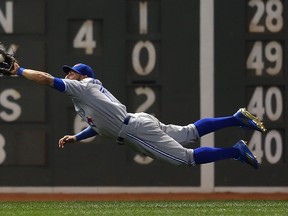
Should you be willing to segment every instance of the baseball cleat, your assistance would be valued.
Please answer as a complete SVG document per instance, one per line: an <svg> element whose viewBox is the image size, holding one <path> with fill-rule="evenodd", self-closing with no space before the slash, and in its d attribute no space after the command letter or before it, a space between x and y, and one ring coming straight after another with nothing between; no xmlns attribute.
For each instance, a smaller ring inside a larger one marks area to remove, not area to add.
<svg viewBox="0 0 288 216"><path fill-rule="evenodd" d="M258 169L259 167L259 163L256 158L249 149L245 141L241 140L237 142L233 147L239 150L240 152L240 156L237 158L234 159L237 160L243 163L246 163L250 165L255 169Z"/></svg>
<svg viewBox="0 0 288 216"><path fill-rule="evenodd" d="M247 110L244 108L240 108L233 116L241 122L241 126L260 131L261 132L265 132L266 130L266 129L263 123L260 119L253 115Z"/></svg>

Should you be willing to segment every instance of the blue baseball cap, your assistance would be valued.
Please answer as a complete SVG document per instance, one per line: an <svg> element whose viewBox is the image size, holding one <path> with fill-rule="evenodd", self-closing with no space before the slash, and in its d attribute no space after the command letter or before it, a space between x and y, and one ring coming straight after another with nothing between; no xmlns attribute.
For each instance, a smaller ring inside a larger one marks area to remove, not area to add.
<svg viewBox="0 0 288 216"><path fill-rule="evenodd" d="M65 73L68 74L71 70L79 74L83 75L87 75L89 77L94 78L94 72L91 67L88 66L88 65L81 63L77 63L79 64L75 64L73 67L67 66L69 65L64 65L62 68Z"/></svg>

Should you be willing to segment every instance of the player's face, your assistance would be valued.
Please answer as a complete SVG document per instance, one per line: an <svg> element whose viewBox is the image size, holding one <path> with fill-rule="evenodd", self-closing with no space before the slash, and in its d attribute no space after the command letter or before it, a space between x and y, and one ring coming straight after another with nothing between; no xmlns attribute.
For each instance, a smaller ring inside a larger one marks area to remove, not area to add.
<svg viewBox="0 0 288 216"><path fill-rule="evenodd" d="M82 75L71 70L72 71L69 71L67 75L66 74L65 79L75 80L79 80L79 82L82 78Z"/></svg>

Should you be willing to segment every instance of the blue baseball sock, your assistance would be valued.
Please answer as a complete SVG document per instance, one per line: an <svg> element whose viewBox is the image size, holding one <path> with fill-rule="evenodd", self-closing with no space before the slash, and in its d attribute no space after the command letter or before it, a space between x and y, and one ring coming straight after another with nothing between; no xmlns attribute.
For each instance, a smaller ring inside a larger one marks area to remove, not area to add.
<svg viewBox="0 0 288 216"><path fill-rule="evenodd" d="M239 121L234 116L231 116L227 117L209 118L204 118L197 121L193 124L197 127L198 133L200 137L212 132L225 128L235 126L240 126Z"/></svg>
<svg viewBox="0 0 288 216"><path fill-rule="evenodd" d="M231 158L238 158L240 154L239 150L235 148L231 147L232 148L222 148L204 147L200 147L195 149L194 150L194 160L197 165L202 164L208 163Z"/></svg>

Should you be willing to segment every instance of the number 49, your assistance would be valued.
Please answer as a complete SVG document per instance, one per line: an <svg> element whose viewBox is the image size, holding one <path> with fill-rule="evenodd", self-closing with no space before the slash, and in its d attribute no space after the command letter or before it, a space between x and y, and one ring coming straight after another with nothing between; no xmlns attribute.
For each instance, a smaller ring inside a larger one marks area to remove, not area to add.
<svg viewBox="0 0 288 216"><path fill-rule="evenodd" d="M92 55L93 53L93 51L96 47L96 42L94 39L93 32L93 21L91 20L86 20L81 26L75 37L73 41L73 48L79 48L84 49L86 54L88 55Z"/></svg>

